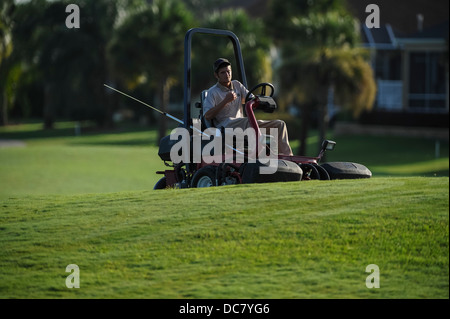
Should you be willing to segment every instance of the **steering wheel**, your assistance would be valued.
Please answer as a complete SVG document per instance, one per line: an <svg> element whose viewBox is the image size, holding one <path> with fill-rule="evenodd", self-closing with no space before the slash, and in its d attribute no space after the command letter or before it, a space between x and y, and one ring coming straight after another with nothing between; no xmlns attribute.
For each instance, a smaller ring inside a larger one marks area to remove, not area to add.
<svg viewBox="0 0 450 319"><path fill-rule="evenodd" d="M264 82L257 85L250 90L246 96L245 103L246 103L250 100L250 96L259 88L262 87L261 91L261 95L263 96L267 96L266 93L266 89L268 86L271 90L270 97L273 97L274 91L274 86L270 83Z"/></svg>

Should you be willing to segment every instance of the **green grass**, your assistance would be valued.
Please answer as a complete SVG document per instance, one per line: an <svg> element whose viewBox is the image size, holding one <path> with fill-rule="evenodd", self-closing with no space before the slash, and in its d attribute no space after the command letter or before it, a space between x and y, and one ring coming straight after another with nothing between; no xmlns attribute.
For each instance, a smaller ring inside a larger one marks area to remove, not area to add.
<svg viewBox="0 0 450 319"><path fill-rule="evenodd" d="M0 139L19 140L26 142L25 148L0 148L0 199L15 196L44 194L77 194L148 190L152 188L161 176L154 173L167 168L158 156L157 139L157 132L144 127L122 127L108 132L92 129L87 124L82 127L82 136L74 136L74 122L61 122L56 124L55 130L41 130L41 123L35 123L11 126L0 128ZM372 172L374 177L389 176L449 176L449 153L448 142L441 142L440 157L435 159L435 140L402 138L351 136L335 137L331 135L337 142L336 150L327 153L327 161L350 161L365 164ZM308 140L308 155L315 156L317 147L317 135L312 135ZM298 142L292 141L293 148L298 147Z"/></svg>
<svg viewBox="0 0 450 319"><path fill-rule="evenodd" d="M1 207L0 298L449 298L449 253L448 178L381 178L357 181L309 182L245 185L207 189L127 192L106 194L60 196L30 196L2 201ZM380 269L380 289L368 289L364 283L369 274L364 271L368 264L377 264ZM80 268L80 289L67 289L65 267L76 263Z"/></svg>
<svg viewBox="0 0 450 319"><path fill-rule="evenodd" d="M166 169L157 154L156 131L145 128L127 127L104 133L84 125L81 136L74 137L73 123L64 122L51 131L40 130L37 123L0 128L0 139L24 140L26 147L0 148L0 298L449 298L449 179L448 142L441 142L440 157L435 159L435 141L420 139L347 136L338 137L336 150L328 154L328 161L351 161L366 164L374 174L373 179L352 181L316 181L235 186L201 189L152 191L159 176L154 171ZM81 289L67 289L65 267L76 263L80 268ZM367 289L365 267L376 263L380 269L380 289ZM309 151L316 147L317 137L309 138Z"/></svg>
<svg viewBox="0 0 450 319"><path fill-rule="evenodd" d="M7 127L0 130L0 139L20 140L25 141L27 147L9 148L0 148L0 174L2 181L0 192L0 199L5 197L32 194L72 194L126 191L151 189L160 177L154 173L167 168L157 155L158 151L156 139L156 132L147 128L119 129L107 132L97 131L87 128L83 130L81 136L74 136L73 123L59 123L54 131L40 130L36 124L31 124Z"/></svg>
<svg viewBox="0 0 450 319"><path fill-rule="evenodd" d="M448 141L439 141L439 157L436 158L436 140L423 138L394 137L390 136L381 137L369 136L339 136L334 139L337 141L336 149L327 155L329 161L350 161L364 164L372 170L373 176L449 176L449 146Z"/></svg>

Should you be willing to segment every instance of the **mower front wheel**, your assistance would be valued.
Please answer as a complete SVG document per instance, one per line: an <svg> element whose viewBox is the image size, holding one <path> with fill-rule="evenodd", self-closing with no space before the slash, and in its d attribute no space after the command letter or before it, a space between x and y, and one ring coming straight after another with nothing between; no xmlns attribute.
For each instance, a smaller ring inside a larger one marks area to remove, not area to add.
<svg viewBox="0 0 450 319"><path fill-rule="evenodd" d="M216 172L217 168L213 166L206 166L201 168L193 175L191 186L193 188L197 188L210 187L215 186L216 174Z"/></svg>
<svg viewBox="0 0 450 319"><path fill-rule="evenodd" d="M330 177L327 171L322 167L316 164L304 163L305 164L300 164L300 167L306 172L307 179L316 180L330 180Z"/></svg>

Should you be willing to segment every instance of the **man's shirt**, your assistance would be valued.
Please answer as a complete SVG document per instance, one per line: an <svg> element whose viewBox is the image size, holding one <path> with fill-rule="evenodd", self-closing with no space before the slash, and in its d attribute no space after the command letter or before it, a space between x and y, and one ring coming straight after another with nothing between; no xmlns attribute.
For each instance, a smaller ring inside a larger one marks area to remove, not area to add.
<svg viewBox="0 0 450 319"><path fill-rule="evenodd" d="M210 88L208 91L206 99L203 106L203 114L223 101L227 94L232 91L236 93L237 97L235 100L227 104L216 116L213 120L216 127L226 127L233 119L240 118L244 117L242 106L243 101L249 91L238 81L234 79L231 83L231 89L228 88L218 83Z"/></svg>

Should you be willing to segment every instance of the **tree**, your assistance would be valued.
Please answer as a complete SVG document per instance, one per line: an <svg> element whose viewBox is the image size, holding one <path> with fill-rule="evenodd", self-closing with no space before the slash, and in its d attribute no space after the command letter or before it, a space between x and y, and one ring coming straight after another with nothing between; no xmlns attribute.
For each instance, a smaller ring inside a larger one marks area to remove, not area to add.
<svg viewBox="0 0 450 319"><path fill-rule="evenodd" d="M283 89L286 97L300 101L301 105L302 123L300 155L306 153L306 138L310 119L308 115L313 108L317 108L319 116L319 132L320 142L325 139L328 126L327 102L328 92L330 88L334 89L335 96L342 106L352 110L355 117L364 109L370 109L374 103L376 89L371 68L367 61L367 53L362 49L357 47L359 36L354 18L349 15L340 1L326 0L313 2L315 7L309 6L310 1L298 1L296 6L290 2L291 7L278 8L278 14L286 14L283 20L288 22L282 27L282 33L278 30L274 32L280 36L278 42L281 46L282 65L279 71Z"/></svg>
<svg viewBox="0 0 450 319"><path fill-rule="evenodd" d="M187 9L194 14L195 18L200 20L203 21L213 12L222 5L224 4L224 0L183 0L183 2L186 6Z"/></svg>
<svg viewBox="0 0 450 319"><path fill-rule="evenodd" d="M118 26L114 36L109 45L108 51L115 79L127 85L129 89L133 89L140 85L145 85L156 89L156 98L160 108L163 112L167 112L170 95L170 90L177 80L182 78L184 43L185 32L193 26L193 19L190 13L180 1L174 0L155 0L152 4L142 10L130 15ZM160 117L159 122L159 138L165 137L167 129L166 117Z"/></svg>
<svg viewBox="0 0 450 319"><path fill-rule="evenodd" d="M263 24L260 20L251 19L243 9L230 9L222 12L216 11L208 15L203 22L203 26L207 28L218 29L224 29L232 31L239 38L245 67L246 75L249 86L253 86L261 82L271 82L272 76L272 71L270 53L270 39L265 32ZM220 57L228 58L233 65L236 66L233 49L229 40L224 38L217 38L213 36L201 36L193 42L193 64L192 71L194 80L192 85L194 91L200 91L209 88L216 80L213 76L213 71L212 66L214 61ZM238 74L233 74L234 78Z"/></svg>
<svg viewBox="0 0 450 319"><path fill-rule="evenodd" d="M11 17L15 6L13 0L5 0L0 6L0 88L2 88L0 95L0 125L6 125L8 122L8 108L9 102L11 102L14 96L12 88L12 79L17 80L17 77L20 72L19 68L14 66L13 59L11 55L13 48L11 29L12 25L12 21Z"/></svg>
<svg viewBox="0 0 450 319"><path fill-rule="evenodd" d="M61 1L49 2L42 0L36 0L17 6L14 16L14 22L13 34L15 42L15 53L35 74L33 81L39 83L44 94L43 108L44 128L52 128L56 117L61 116L78 120L92 119L96 121L99 126L108 125L111 120L111 111L109 110L103 85L108 77L105 53L106 44L110 37L111 27L114 23L116 15L116 9L115 2L105 0L91 1L86 0L77 2L81 9L81 27L77 29L70 29L65 26L66 15L65 10L70 1Z"/></svg>

